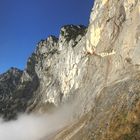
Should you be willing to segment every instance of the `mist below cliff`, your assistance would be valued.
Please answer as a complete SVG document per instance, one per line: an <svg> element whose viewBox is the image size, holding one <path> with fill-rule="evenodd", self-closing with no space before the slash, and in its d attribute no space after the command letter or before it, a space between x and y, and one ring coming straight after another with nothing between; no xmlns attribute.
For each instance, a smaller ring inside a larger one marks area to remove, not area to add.
<svg viewBox="0 0 140 140"><path fill-rule="evenodd" d="M72 107L68 105L67 105L56 111L54 112L56 113L42 115L32 114L25 114L19 115L18 119L7 122L4 122L1 118L0 123L0 140L42 140L45 136L45 140L49 140L48 139L52 134L57 132L57 131L62 129L65 126L70 123L71 114L72 110Z"/></svg>

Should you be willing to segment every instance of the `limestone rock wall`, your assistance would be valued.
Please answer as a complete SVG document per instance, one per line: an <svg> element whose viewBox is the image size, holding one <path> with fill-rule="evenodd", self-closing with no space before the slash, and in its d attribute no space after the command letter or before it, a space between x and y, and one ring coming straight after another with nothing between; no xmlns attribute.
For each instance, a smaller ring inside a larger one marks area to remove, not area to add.
<svg viewBox="0 0 140 140"><path fill-rule="evenodd" d="M138 132L140 127L139 115L140 89L139 87L140 73L140 1L139 0L96 0L93 7L88 28L81 25L77 26L73 25L67 25L62 27L58 38L53 36L51 36L46 39L39 42L35 51L28 60L26 68L23 72L16 87L12 93L17 99L21 99L23 102L21 106L25 108L21 111L33 112L31 111L46 112L49 105L58 106L67 102L71 101L74 106L74 115L77 120L73 122L73 124L67 127L51 139L60 140L64 139L71 140L84 140L88 139L103 140L111 140L140 139L140 136ZM11 109L12 115L18 104L15 101L16 107Z"/></svg>
<svg viewBox="0 0 140 140"><path fill-rule="evenodd" d="M84 113L85 115L82 114L79 120L70 125L55 136L51 139L60 140L58 139L77 140L118 140L127 140L140 139L140 133L139 135L140 125L139 115L140 89L139 81L140 71L140 63L139 52L140 40L139 36L140 14L139 8L140 8L140 0L96 0L93 9L91 13L90 22L87 32L86 37L86 43L84 51L86 55L87 60L84 66L86 69L85 73L85 77L82 81L82 87L76 91L80 105L79 110L81 109L80 113Z"/></svg>

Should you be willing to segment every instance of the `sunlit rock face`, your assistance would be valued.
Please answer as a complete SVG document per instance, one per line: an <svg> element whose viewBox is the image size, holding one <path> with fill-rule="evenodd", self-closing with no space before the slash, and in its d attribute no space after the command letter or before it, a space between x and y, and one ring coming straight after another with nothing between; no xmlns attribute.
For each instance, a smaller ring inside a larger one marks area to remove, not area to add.
<svg viewBox="0 0 140 140"><path fill-rule="evenodd" d="M112 52L121 58L118 58L118 62L117 60L115 60L117 67L121 67L122 64L119 63L119 59L122 59L120 63L125 63L126 66L127 64L126 60L127 61L128 59L135 65L140 63L139 54L138 56L139 50L139 29L140 17L139 19L140 14L139 7L140 5L138 0L125 0L117 1L105 0L96 1L95 2L92 14L91 12L90 23L87 35L87 51L88 51L92 53L96 52L95 53L101 56L105 53L107 54L102 56L105 56L106 56Z"/></svg>
<svg viewBox="0 0 140 140"><path fill-rule="evenodd" d="M21 76L19 76L19 81L12 94L16 95L16 98L23 100L24 111L29 112L35 111L40 113L47 112L49 108L56 106L58 107L68 102L72 102L74 108L73 110L75 119L72 124L67 126L59 134L55 133L50 136L52 140L98 140L113 140L140 139L140 133L139 135L140 125L140 54L140 4L139 0L96 0L93 7L88 28L84 26L66 25L61 28L59 37L50 36L46 39L39 42L35 51L28 60L27 65ZM13 115L14 110L10 111Z"/></svg>
<svg viewBox="0 0 140 140"><path fill-rule="evenodd" d="M72 124L56 135L53 139L58 140L62 139L75 140L91 140L113 140L140 139L140 133L139 135L140 125L140 112L138 111L140 108L139 104L140 100L140 86L139 82L140 78L140 60L139 53L140 39L139 35L140 15L139 9L140 3L138 0L118 0L114 1L110 0L96 0L91 14L89 27L85 36L86 45L85 46L84 53L87 60L83 67L87 68L84 72L86 76L85 76L83 80L81 81L82 85L80 89L72 93L78 94L78 100L80 103L80 107L76 109L79 111L79 109L82 116L80 120Z"/></svg>
<svg viewBox="0 0 140 140"><path fill-rule="evenodd" d="M50 36L46 39L40 41L37 45L36 49L29 58L27 62L27 65L25 69L19 77L19 82L16 86L14 91L11 91L10 95L11 94L16 96L16 98L23 99L25 103L23 111L29 112L35 110L38 112L44 112L48 105L58 106L62 103L64 103L71 98L75 96L72 91L76 90L81 86L82 86L81 82L84 76L85 67L82 67L82 65L84 66L87 60L84 50L85 46L85 36L87 29L84 25L66 25L61 28L59 38L54 36ZM15 116L17 112L13 114L14 110L10 112L11 116ZM5 90L5 87L2 88ZM10 78L12 78L12 74L11 76ZM6 84L9 84L10 80L9 82ZM3 75L0 76L3 77ZM10 81L13 82L15 81Z"/></svg>
<svg viewBox="0 0 140 140"><path fill-rule="evenodd" d="M52 103L57 106L64 102L73 96L69 93L73 90L72 89L76 90L79 87L82 76L82 71L84 70L78 70L78 65L82 58L84 54L85 53L79 50L82 48L84 48L85 44L85 38L84 36L86 32L86 26L81 26L67 25L61 28L59 39L53 36L48 37L46 40L42 41L38 44L36 52L34 53L36 61L34 65L34 69L37 76L39 80L39 85L36 91L35 100L38 99L41 101L37 102L37 106L40 106L45 105L49 103ZM80 63L85 63L84 61ZM27 68L28 70L28 65Z"/></svg>

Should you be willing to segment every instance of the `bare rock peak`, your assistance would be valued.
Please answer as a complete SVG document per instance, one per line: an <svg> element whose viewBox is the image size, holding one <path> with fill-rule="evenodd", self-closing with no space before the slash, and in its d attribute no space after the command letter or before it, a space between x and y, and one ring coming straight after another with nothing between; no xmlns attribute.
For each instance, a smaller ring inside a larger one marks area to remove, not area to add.
<svg viewBox="0 0 140 140"><path fill-rule="evenodd" d="M84 35L86 31L86 27L83 25L66 25L62 27L60 31L60 35L65 37L68 38L68 37L72 39L77 37L79 34Z"/></svg>

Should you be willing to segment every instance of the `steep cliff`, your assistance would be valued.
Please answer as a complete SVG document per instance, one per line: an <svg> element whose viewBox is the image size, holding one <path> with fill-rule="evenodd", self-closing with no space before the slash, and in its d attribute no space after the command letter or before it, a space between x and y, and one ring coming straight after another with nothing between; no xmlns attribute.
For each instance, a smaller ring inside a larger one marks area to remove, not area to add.
<svg viewBox="0 0 140 140"><path fill-rule="evenodd" d="M88 28L84 26L67 25L62 27L61 29L59 38L51 36L46 39L39 42L36 50L28 60L26 68L19 77L18 83L12 92L12 96L23 101L22 110L16 110L16 113L20 111L33 112L31 111L41 112L41 113L45 112L51 107L63 105L68 102L72 102L75 119L71 125L69 125L59 132L51 135L50 139L59 140L130 140L135 140L140 139L140 58L140 0L96 0L90 17L90 22ZM16 106L11 112L11 117L14 114ZM11 94L8 90L6 94ZM2 111L6 107L1 107ZM1 83L5 82L0 79Z"/></svg>
<svg viewBox="0 0 140 140"><path fill-rule="evenodd" d="M11 92L7 91L6 92L7 95L11 94L12 105L8 108L4 106L0 106L2 110L6 110L1 114L4 114L4 118L9 119L15 117L17 113L24 112L29 112L33 111L42 112L47 111L45 110L49 108L46 106L58 106L62 103L65 103L69 98L73 97L72 89L75 90L78 88L78 82L79 84L83 73L77 75L78 71L78 64L81 60L84 55L82 51L80 53L78 49L82 46L85 47L85 39L84 35L85 35L87 30L85 26L79 25L80 26L70 25L66 25L61 28L59 39L54 36L49 36L46 40L42 40L38 43L35 51L27 61L27 65L24 71L19 75L9 75L11 81L4 81L0 79L2 85L6 84L8 85L14 82L14 76L18 77L18 82L15 87ZM23 100L23 106L19 105L15 100ZM23 108L19 111L15 111L15 107L14 109L13 106L19 107L17 108ZM0 76L5 80L4 74ZM8 88L3 86L3 89L6 90ZM5 94L2 90L0 94ZM10 72L6 72L7 75ZM11 110L9 113L9 108ZM78 48L76 47L78 44Z"/></svg>
<svg viewBox="0 0 140 140"><path fill-rule="evenodd" d="M89 27L86 36L86 44L87 62L85 66L87 70L87 76L84 78L82 87L78 90L81 97L83 96L83 101L81 102L87 112L81 119L69 126L59 133L52 139L59 140L61 139L74 140L136 140L140 139L140 72L140 57L139 53L140 39L139 29L140 23L140 1L136 0L118 0L114 1L110 0L96 0L91 14ZM90 107L91 111L87 111Z"/></svg>

